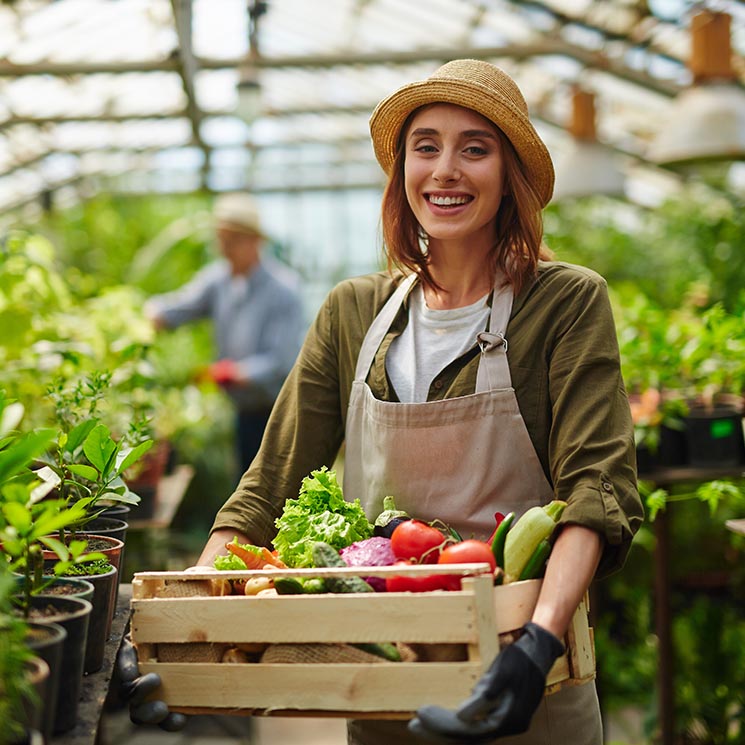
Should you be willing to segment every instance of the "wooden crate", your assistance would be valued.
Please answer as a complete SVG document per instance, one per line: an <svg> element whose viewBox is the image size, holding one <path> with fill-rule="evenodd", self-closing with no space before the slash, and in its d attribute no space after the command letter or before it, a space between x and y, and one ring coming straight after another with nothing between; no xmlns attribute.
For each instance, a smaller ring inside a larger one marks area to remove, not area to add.
<svg viewBox="0 0 745 745"><path fill-rule="evenodd" d="M215 573L151 572L134 574L131 631L139 656L141 673L158 672L163 683L156 697L167 702L171 710L191 713L408 718L423 703L453 707L463 700L512 633L530 619L542 583L538 579L494 587L491 575L478 574L486 565L464 564L443 566L279 570L278 576L389 576L397 574L451 573L463 576L461 591L418 593L373 593L275 596L213 596ZM224 650L237 646L249 649L258 644L357 643L367 642L402 642L437 651L455 648L468 652L460 659L439 661L334 663L221 663ZM587 622L587 607L584 601L574 616L566 639L567 653L557 660L547 679L547 694L564 685L585 682L594 677L595 664L592 631ZM262 571L220 572L220 578L241 579L267 575Z"/></svg>

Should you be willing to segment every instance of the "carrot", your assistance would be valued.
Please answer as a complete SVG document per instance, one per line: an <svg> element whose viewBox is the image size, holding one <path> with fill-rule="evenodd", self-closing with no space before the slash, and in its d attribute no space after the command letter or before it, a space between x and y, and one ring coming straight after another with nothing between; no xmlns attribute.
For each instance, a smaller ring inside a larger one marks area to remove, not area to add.
<svg viewBox="0 0 745 745"><path fill-rule="evenodd" d="M228 551L242 560L246 565L247 569L263 569L267 564L277 568L286 568L286 565L278 558L273 555L267 548L254 546L248 549L241 545L233 542L228 542L225 546Z"/></svg>

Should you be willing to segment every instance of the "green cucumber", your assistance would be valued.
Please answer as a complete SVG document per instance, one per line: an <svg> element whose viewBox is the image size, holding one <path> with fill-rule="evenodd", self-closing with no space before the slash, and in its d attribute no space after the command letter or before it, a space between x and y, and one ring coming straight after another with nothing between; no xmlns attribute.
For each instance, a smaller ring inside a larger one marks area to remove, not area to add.
<svg viewBox="0 0 745 745"><path fill-rule="evenodd" d="M349 593L374 592L373 587L360 577L349 576L347 577L328 577L324 578L327 590L332 593ZM313 562L316 567L348 567L343 559L334 547L324 542L315 542L312 547Z"/></svg>
<svg viewBox="0 0 745 745"><path fill-rule="evenodd" d="M274 579L274 587L278 595L291 595L304 594L305 590L302 583L298 579L290 577L279 577Z"/></svg>
<svg viewBox="0 0 745 745"><path fill-rule="evenodd" d="M504 548L507 535L514 521L515 516L515 512L509 512L502 520L496 530L491 547L498 567L503 568L504 564Z"/></svg>
<svg viewBox="0 0 745 745"><path fill-rule="evenodd" d="M363 651L364 651L394 662L400 662L402 658L398 649L394 644L386 642L382 642L380 643L359 643L351 645Z"/></svg>
<svg viewBox="0 0 745 745"><path fill-rule="evenodd" d="M274 586L279 595L316 594L321 594L326 592L326 586L323 578L306 578L280 577L274 579Z"/></svg>
<svg viewBox="0 0 745 745"><path fill-rule="evenodd" d="M519 580L523 580L534 579L540 576L543 571L546 562L551 551L551 545L547 539L543 539L539 543L520 574Z"/></svg>

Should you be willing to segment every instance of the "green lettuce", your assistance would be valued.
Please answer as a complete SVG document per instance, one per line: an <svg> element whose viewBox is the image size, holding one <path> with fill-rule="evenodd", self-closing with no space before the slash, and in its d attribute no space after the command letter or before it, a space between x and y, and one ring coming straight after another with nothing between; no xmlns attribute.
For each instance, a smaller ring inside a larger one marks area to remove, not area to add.
<svg viewBox="0 0 745 745"><path fill-rule="evenodd" d="M313 567L312 544L318 541L326 542L338 550L373 535L373 525L368 521L358 498L351 502L345 500L337 480L335 471L329 471L325 466L303 479L298 498L286 501L282 514L275 522L278 532L272 543L282 561L289 567Z"/></svg>

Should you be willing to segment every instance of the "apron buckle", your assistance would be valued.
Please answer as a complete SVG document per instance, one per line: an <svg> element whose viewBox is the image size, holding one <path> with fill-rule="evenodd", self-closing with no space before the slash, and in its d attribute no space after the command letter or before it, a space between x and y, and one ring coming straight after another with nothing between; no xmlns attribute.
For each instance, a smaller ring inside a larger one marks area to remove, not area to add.
<svg viewBox="0 0 745 745"><path fill-rule="evenodd" d="M500 345L502 346L505 353L508 351L508 342L504 335L500 332L495 334L493 333L484 331L479 333L477 336L477 342L482 354L490 351Z"/></svg>

